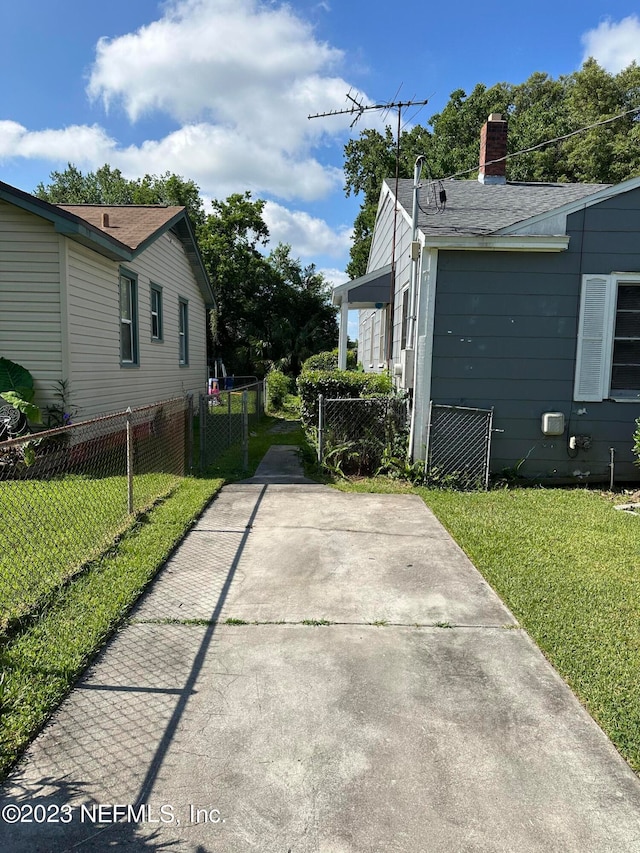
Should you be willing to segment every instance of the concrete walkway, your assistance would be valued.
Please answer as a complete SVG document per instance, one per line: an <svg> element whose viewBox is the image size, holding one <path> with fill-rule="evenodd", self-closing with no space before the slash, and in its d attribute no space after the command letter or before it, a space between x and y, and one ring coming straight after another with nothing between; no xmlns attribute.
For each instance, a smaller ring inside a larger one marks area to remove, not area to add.
<svg viewBox="0 0 640 853"><path fill-rule="evenodd" d="M209 853L436 853L488 851L522 853L621 853L640 850L640 782L425 505L415 496L344 494L304 480L292 448L272 448L252 480L224 488L172 557L134 613L68 698L3 789L0 849L16 853L42 851L170 850ZM7 823L17 814L34 822Z"/></svg>

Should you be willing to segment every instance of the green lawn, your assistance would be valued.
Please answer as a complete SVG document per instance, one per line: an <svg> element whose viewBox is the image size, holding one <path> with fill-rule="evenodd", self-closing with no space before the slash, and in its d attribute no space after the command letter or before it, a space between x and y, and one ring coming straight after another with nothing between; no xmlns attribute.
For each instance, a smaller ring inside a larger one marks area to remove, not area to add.
<svg viewBox="0 0 640 853"><path fill-rule="evenodd" d="M640 518L613 509L612 502L597 491L529 488L473 493L414 489L426 502L485 577L636 771L640 771ZM371 480L342 488L370 491L408 489L385 480Z"/></svg>
<svg viewBox="0 0 640 853"><path fill-rule="evenodd" d="M0 632L13 620L27 613L53 589L77 571L86 562L102 553L133 521L127 510L127 479L123 476L95 478L69 476L59 479L3 482L0 487L0 514L2 518L0 529ZM134 507L136 511L144 510L156 500L169 494L182 479L173 474L150 473L134 476Z"/></svg>

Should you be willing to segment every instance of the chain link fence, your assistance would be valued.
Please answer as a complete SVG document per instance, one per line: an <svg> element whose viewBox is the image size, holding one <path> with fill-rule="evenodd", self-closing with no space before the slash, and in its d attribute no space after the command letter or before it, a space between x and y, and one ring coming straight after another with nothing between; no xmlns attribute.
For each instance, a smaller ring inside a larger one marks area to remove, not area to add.
<svg viewBox="0 0 640 853"><path fill-rule="evenodd" d="M199 396L199 419L200 431L199 435L200 469L202 473L223 455L232 449L236 451L243 467L248 468L248 450L250 431L260 420L264 413L264 382L256 382L241 389L224 391Z"/></svg>
<svg viewBox="0 0 640 853"><path fill-rule="evenodd" d="M387 455L405 455L408 420L407 400L400 398L391 397L369 398L346 398L326 399L320 394L319 401L318 442L318 461L345 474L368 475L375 474Z"/></svg>
<svg viewBox="0 0 640 853"><path fill-rule="evenodd" d="M430 406L429 424L427 440L427 472L432 480L450 484L463 489L489 488L489 465L491 444L493 409L489 410L436 404Z"/></svg>
<svg viewBox="0 0 640 853"><path fill-rule="evenodd" d="M176 398L152 405L18 438L0 444L0 637L15 620L32 612L45 602L49 594L81 570L86 563L103 553L130 524L135 515L170 493L187 471L190 463L193 414L191 398Z"/></svg>

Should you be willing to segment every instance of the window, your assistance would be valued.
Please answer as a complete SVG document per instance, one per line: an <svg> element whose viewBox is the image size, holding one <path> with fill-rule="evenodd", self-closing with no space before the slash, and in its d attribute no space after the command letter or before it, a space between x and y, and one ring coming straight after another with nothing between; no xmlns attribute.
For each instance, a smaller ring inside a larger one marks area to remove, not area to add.
<svg viewBox="0 0 640 853"><path fill-rule="evenodd" d="M150 290L151 331L151 337L152 341L163 341L163 323L162 300L162 288L158 285L151 283Z"/></svg>
<svg viewBox="0 0 640 853"><path fill-rule="evenodd" d="M385 367L385 343L387 319L387 312L384 308L380 310L379 333L379 340L378 367L381 368Z"/></svg>
<svg viewBox="0 0 640 853"><path fill-rule="evenodd" d="M408 329L409 309L409 287L406 287L402 293L402 316L401 320L402 324L401 329L401 351L406 349Z"/></svg>
<svg viewBox="0 0 640 853"><path fill-rule="evenodd" d="M600 401L604 399L627 400L637 401L640 397L640 273L619 273L605 276L583 276L577 351L574 399L578 401Z"/></svg>
<svg viewBox="0 0 640 853"><path fill-rule="evenodd" d="M180 365L188 365L188 302L183 299L179 299L179 361Z"/></svg>
<svg viewBox="0 0 640 853"><path fill-rule="evenodd" d="M120 311L120 357L122 366L134 366L138 364L138 340L137 317L137 278L130 274L121 273L119 281Z"/></svg>
<svg viewBox="0 0 640 853"><path fill-rule="evenodd" d="M612 360L611 383L611 395L615 397L620 392L626 395L633 394L636 398L640 389L640 278L636 283L618 283Z"/></svg>

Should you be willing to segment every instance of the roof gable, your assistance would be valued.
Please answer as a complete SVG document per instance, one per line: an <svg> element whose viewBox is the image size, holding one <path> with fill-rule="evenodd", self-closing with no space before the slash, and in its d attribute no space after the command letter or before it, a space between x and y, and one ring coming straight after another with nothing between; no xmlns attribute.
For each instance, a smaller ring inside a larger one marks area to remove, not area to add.
<svg viewBox="0 0 640 853"><path fill-rule="evenodd" d="M207 307L215 306L215 297L201 257L190 221L184 207L159 205L149 206L123 205L119 206L99 205L54 205L0 181L0 199L24 209L53 223L56 231L112 260L131 261L169 229L180 239ZM109 226L103 223L103 213L108 214Z"/></svg>

